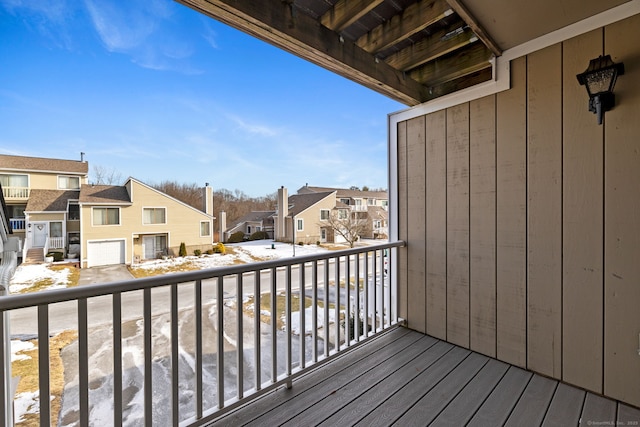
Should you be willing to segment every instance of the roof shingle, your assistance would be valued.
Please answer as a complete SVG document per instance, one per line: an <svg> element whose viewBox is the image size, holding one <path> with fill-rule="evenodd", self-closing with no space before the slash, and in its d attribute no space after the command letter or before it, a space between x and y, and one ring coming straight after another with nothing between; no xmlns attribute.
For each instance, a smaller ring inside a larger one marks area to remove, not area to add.
<svg viewBox="0 0 640 427"><path fill-rule="evenodd" d="M60 173L88 174L88 163L81 161L58 159L33 157L8 155L0 154L0 170L31 171L40 171Z"/></svg>

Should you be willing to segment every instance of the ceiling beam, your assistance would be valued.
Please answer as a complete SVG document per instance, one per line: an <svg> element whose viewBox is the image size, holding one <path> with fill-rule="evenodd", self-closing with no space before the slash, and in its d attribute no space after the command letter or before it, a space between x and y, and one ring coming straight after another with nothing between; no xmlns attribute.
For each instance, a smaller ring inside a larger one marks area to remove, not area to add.
<svg viewBox="0 0 640 427"><path fill-rule="evenodd" d="M395 69L322 25L311 17L298 11L293 4L277 0L177 0L198 11L327 69L352 80L409 106L420 104L427 99L427 88L410 78L403 72Z"/></svg>
<svg viewBox="0 0 640 427"><path fill-rule="evenodd" d="M467 24L480 39L493 53L496 57L502 55L502 50L494 41L463 4L458 0L445 0L449 5Z"/></svg>
<svg viewBox="0 0 640 427"><path fill-rule="evenodd" d="M434 61L414 71L409 73L412 78L430 87L439 85L491 67L491 59L494 55L487 47L480 43L476 43L461 51L445 58Z"/></svg>
<svg viewBox="0 0 640 427"><path fill-rule="evenodd" d="M379 5L385 1L383 0L349 0L339 0L335 5L320 18L320 22L326 27L339 33L351 25Z"/></svg>
<svg viewBox="0 0 640 427"><path fill-rule="evenodd" d="M385 61L394 68L407 71L459 49L478 40L477 36L471 31L465 30L461 27L464 23L460 22L461 26L456 29L450 29L441 30L422 40L404 49L385 58ZM455 31L460 31L457 35Z"/></svg>
<svg viewBox="0 0 640 427"><path fill-rule="evenodd" d="M454 13L452 9L444 0L421 0L409 6L401 13L393 17L388 21L378 26L359 38L356 42L357 45L366 51L374 55L387 48L423 30L434 23Z"/></svg>

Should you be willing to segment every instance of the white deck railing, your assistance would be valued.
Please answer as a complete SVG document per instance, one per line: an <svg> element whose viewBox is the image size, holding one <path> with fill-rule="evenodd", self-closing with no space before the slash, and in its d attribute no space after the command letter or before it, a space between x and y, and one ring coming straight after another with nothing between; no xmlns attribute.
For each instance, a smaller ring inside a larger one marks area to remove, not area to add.
<svg viewBox="0 0 640 427"><path fill-rule="evenodd" d="M7 199L28 199L30 191L29 187L3 187L3 196Z"/></svg>
<svg viewBox="0 0 640 427"><path fill-rule="evenodd" d="M33 334L38 337L40 425L49 425L51 400L49 338L56 329L77 329L77 359L78 378L75 390L80 425L93 425L90 408L97 404L93 385L108 382L114 425L122 425L124 412L131 413L131 378L139 378L140 416L146 425L202 425L225 412L276 387L291 386L292 379L313 365L329 360L338 353L397 323L398 319L394 263L396 251L404 242L393 242L329 253L94 285L4 297L0 298L1 364L9 355L5 342L17 324L7 325L5 312L14 319L25 313L38 321L21 325L21 333L33 323ZM105 376L103 364L100 369L90 366L89 344L98 338L98 331L108 331L112 339L98 343L103 348L107 344L114 369ZM124 349L123 342L131 334L130 321L140 330L139 359L135 364L136 376L127 376L132 368L124 365L123 351L130 352L131 342ZM261 295L268 308L260 308L260 304L246 305L250 295ZM294 311L295 300L307 301L305 310ZM4 420L11 409L3 404L0 413ZM6 371L0 373L0 381L6 384L10 379ZM167 372L166 380L158 377L159 370ZM7 402L4 390L0 402ZM103 409L105 397L101 395L100 402ZM66 308L72 311L70 322Z"/></svg>

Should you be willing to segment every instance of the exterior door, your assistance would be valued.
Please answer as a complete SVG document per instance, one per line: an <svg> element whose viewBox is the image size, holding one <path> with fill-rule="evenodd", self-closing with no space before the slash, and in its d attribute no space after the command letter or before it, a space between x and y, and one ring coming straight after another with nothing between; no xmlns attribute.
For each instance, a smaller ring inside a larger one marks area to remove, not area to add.
<svg viewBox="0 0 640 427"><path fill-rule="evenodd" d="M39 223L32 223L32 248L41 248L45 246L48 230L47 223L43 222Z"/></svg>
<svg viewBox="0 0 640 427"><path fill-rule="evenodd" d="M155 259L156 257L155 242L155 236L143 236L143 249L144 259Z"/></svg>

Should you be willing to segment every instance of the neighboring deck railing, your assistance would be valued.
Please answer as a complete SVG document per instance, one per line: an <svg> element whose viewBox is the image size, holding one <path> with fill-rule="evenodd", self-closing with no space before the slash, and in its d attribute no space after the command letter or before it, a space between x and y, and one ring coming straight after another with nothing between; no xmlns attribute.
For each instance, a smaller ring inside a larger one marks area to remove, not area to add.
<svg viewBox="0 0 640 427"><path fill-rule="evenodd" d="M10 222L12 230L12 231L16 232L25 231L26 225L26 219L24 218L10 218Z"/></svg>
<svg viewBox="0 0 640 427"><path fill-rule="evenodd" d="M28 199L29 197L30 191L29 187L4 187L2 188L4 199Z"/></svg>
<svg viewBox="0 0 640 427"><path fill-rule="evenodd" d="M38 311L34 331L38 338L38 357L40 425L49 425L51 400L49 338L62 305L72 305L75 325L63 329L77 329L78 339L77 411L80 425L92 425L89 415L92 403L89 384L104 382L105 378L90 378L89 345L95 331L112 328L112 385L113 425L122 425L125 406L123 388L131 389L131 384L123 384L123 343L125 322L132 320L141 328L142 366L136 366L142 375L141 394L144 425L202 425L231 409L276 387L291 386L292 379L313 365L329 360L340 352L398 323L395 265L396 251L404 242L393 242L328 253L102 284L4 297L0 299L0 314L9 313L16 315L22 310ZM5 342L12 329L4 316L0 316L1 345L0 358L10 357ZM169 374L167 391L153 385L159 363ZM159 356L153 340L165 334L168 348ZM249 295L261 295L269 308L261 308L254 297L253 308L246 306ZM138 315L131 316L129 302L139 295ZM180 333L185 318L193 328L193 334ZM98 316L108 312L109 322L95 324L94 316ZM11 409L3 404L0 414L4 420ZM0 373L0 380L6 385L9 380L7 371ZM157 400L162 393L166 393L164 408ZM299 307L310 307L294 312L294 303L297 298ZM6 387L2 387L1 402L6 402ZM164 315L168 324L153 321ZM281 318L277 306L284 305ZM213 334L204 332L212 326ZM169 301L165 308L161 302Z"/></svg>

